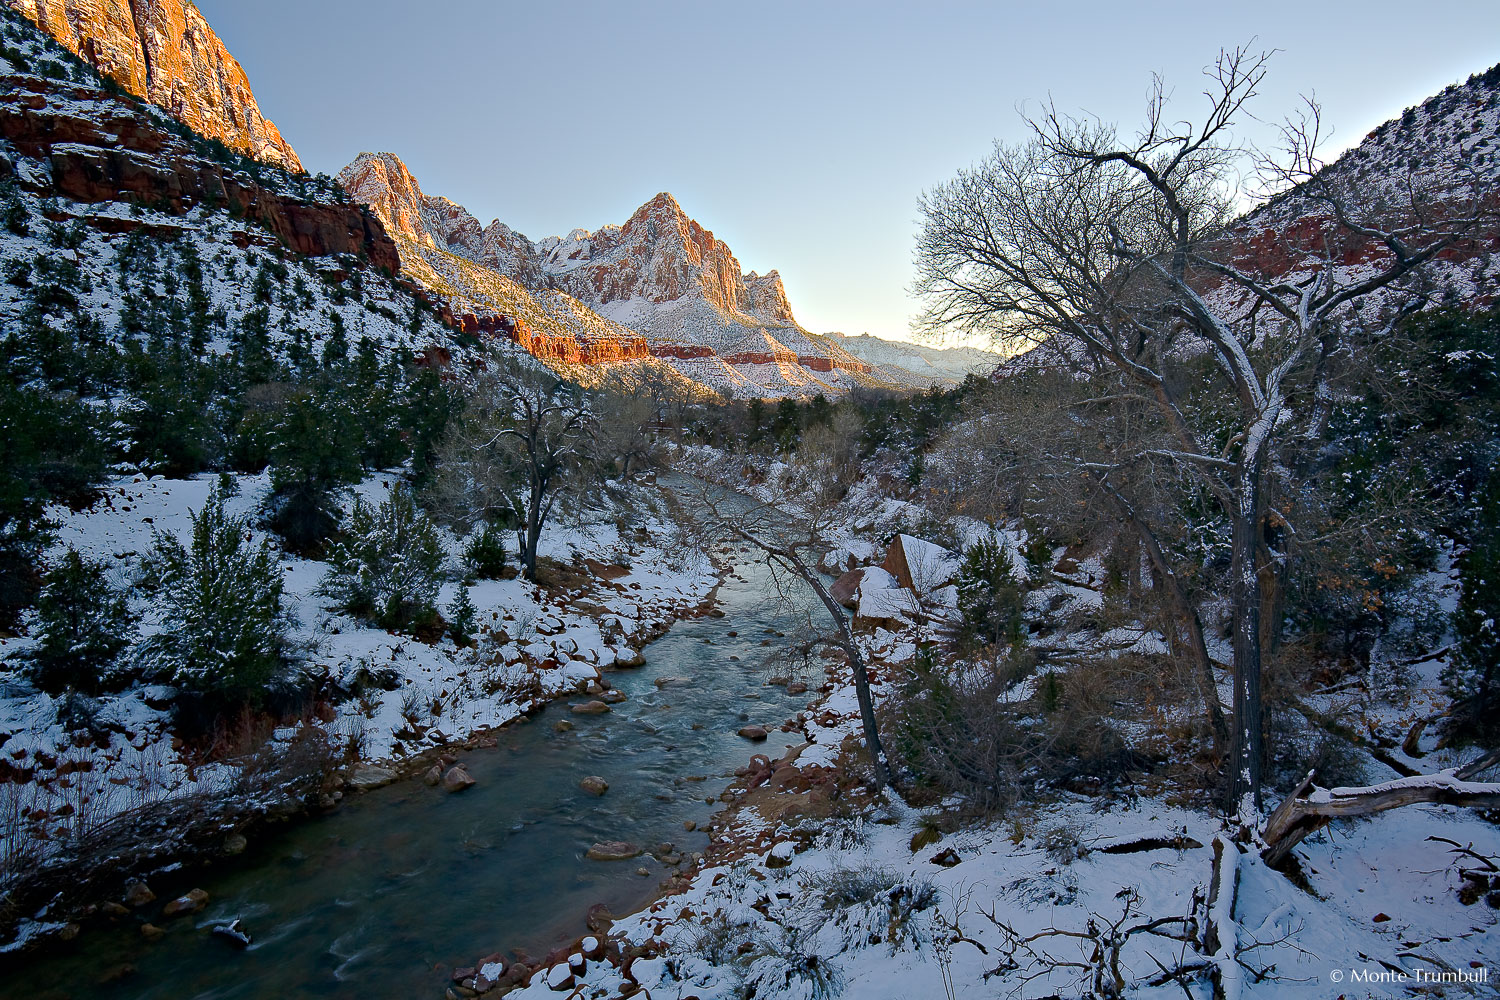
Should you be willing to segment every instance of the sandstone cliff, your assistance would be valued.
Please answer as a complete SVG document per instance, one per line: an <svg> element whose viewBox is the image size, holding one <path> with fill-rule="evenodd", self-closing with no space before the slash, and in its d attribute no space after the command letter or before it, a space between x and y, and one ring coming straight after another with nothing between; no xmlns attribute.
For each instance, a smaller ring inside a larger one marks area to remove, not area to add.
<svg viewBox="0 0 1500 1000"><path fill-rule="evenodd" d="M46 165L45 170L28 172L21 177L22 185L42 195L57 195L83 203L120 202L146 204L181 214L199 205L225 206L245 221L255 223L298 252L313 256L357 254L394 273L400 268L395 246L376 220L358 204L339 204L316 197L315 184L306 178L261 181L198 153L165 117L97 89L0 69L0 135L17 154ZM110 223L131 229L128 218Z"/></svg>
<svg viewBox="0 0 1500 1000"><path fill-rule="evenodd" d="M193 4L182 0L3 0L129 92L158 105L200 133L223 142L232 149L297 173L303 170L299 159L273 123L263 118L244 71Z"/></svg>

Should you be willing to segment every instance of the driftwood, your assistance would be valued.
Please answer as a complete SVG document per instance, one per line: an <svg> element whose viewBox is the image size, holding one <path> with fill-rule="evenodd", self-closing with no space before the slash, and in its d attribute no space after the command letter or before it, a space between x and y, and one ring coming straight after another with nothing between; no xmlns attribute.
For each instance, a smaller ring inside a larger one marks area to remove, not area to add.
<svg viewBox="0 0 1500 1000"><path fill-rule="evenodd" d="M1369 815L1416 803L1444 804L1478 808L1500 808L1500 783L1472 782L1470 778L1500 763L1499 749L1462 768L1450 769L1433 774L1417 775L1367 787L1323 789L1314 784L1315 773L1310 772L1294 792L1278 806L1266 823L1261 837L1267 846L1262 855L1267 864L1274 867L1286 859L1296 844L1334 819Z"/></svg>

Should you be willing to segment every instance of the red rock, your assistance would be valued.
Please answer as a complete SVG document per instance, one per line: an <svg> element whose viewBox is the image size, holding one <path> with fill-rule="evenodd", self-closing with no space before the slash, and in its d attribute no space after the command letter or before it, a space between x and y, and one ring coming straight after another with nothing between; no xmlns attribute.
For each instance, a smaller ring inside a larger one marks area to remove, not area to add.
<svg viewBox="0 0 1500 1000"><path fill-rule="evenodd" d="M221 141L234 150L295 172L303 172L299 159L273 123L263 117L242 67L224 46L195 5L184 0L9 0L12 7L29 17L64 46L132 94L160 106L199 133Z"/></svg>

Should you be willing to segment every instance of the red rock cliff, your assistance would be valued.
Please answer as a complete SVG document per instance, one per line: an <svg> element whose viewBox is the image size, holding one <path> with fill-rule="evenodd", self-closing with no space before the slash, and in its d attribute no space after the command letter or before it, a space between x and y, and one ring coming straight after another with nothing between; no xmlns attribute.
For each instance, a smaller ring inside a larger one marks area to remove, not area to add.
<svg viewBox="0 0 1500 1000"><path fill-rule="evenodd" d="M335 204L298 197L194 152L189 142L158 125L130 102L91 88L62 84L32 76L0 77L0 134L22 154L50 163L51 179L45 192L84 202L142 202L181 213L204 202L229 207L245 219L264 226L297 252L315 256L350 253L367 255L371 262L395 273L399 266L395 245L375 218L356 204Z"/></svg>
<svg viewBox="0 0 1500 1000"><path fill-rule="evenodd" d="M4 0L72 51L133 94L158 105L200 133L265 162L301 173L301 162L274 124L263 117L244 71L193 4L178 0Z"/></svg>

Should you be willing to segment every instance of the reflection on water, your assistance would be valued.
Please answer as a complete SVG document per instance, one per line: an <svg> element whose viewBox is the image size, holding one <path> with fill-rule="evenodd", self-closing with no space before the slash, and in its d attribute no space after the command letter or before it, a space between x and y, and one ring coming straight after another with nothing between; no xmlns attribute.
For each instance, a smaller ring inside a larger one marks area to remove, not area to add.
<svg viewBox="0 0 1500 1000"><path fill-rule="evenodd" d="M762 567L745 563L720 592L725 618L684 622L647 650L647 666L610 675L629 698L604 716L569 716L565 702L499 735L498 748L464 755L475 786L455 796L410 780L356 798L335 814L297 827L250 849L239 868L202 878L212 901L196 918L168 922L166 938L143 946L134 925L120 931L89 929L72 955L33 964L0 982L0 997L129 1000L343 997L439 997L450 969L493 951L521 947L536 956L581 932L583 914L595 902L624 913L646 901L668 870L648 855L618 863L587 862L583 852L599 840L629 840L648 847L667 840L684 852L703 848L706 836L683 831L685 821L704 822L715 808L705 802L753 752L776 755L795 741L774 730L767 744L754 747L735 735L745 716L770 728L805 704L779 687L763 687L766 630L785 625ZM210 933L211 927L239 917L255 942L243 952ZM578 781L589 774L605 777L610 791L599 799L578 789ZM566 716L576 728L559 734L551 723ZM657 688L664 676L689 680Z"/></svg>

